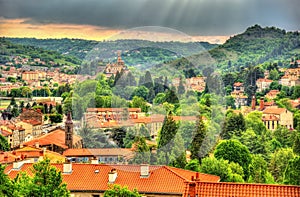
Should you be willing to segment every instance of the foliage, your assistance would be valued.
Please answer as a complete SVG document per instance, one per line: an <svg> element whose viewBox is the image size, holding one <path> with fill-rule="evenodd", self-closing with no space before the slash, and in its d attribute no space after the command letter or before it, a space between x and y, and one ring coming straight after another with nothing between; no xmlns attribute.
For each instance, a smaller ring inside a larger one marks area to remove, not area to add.
<svg viewBox="0 0 300 197"><path fill-rule="evenodd" d="M160 163L163 164L169 164L171 159L170 157L172 149L174 146L174 139L176 135L178 128L177 124L176 123L173 119L172 113L169 113L165 118L163 124L163 125L159 134L158 141L158 154L160 159Z"/></svg>
<svg viewBox="0 0 300 197"><path fill-rule="evenodd" d="M144 137L142 137L136 136L134 142L135 151L135 155L131 162L135 164L151 163L150 162L150 150L146 143L146 141Z"/></svg>
<svg viewBox="0 0 300 197"><path fill-rule="evenodd" d="M78 134L82 137L85 148L110 148L115 146L113 144L109 142L108 137L103 131L99 130L94 130L86 125L85 125L79 130Z"/></svg>
<svg viewBox="0 0 300 197"><path fill-rule="evenodd" d="M260 183L267 183L267 175L268 171L267 167L267 163L261 155L252 155L252 161L249 167L249 182Z"/></svg>
<svg viewBox="0 0 300 197"><path fill-rule="evenodd" d="M237 114L233 113L228 113L228 114L225 121L222 131L221 135L223 139L229 139L234 135L239 136L243 135L242 134L246 129L245 119L241 113Z"/></svg>
<svg viewBox="0 0 300 197"><path fill-rule="evenodd" d="M300 156L296 156L294 159L290 160L286 169L284 176L284 182L285 184L300 185L300 178L299 180L300 174Z"/></svg>
<svg viewBox="0 0 300 197"><path fill-rule="evenodd" d="M213 157L207 157L202 160L202 163L200 167L200 172L220 176L221 182L244 182L243 177L244 176L243 169L239 164L232 162L230 164L228 160L220 159L219 160Z"/></svg>
<svg viewBox="0 0 300 197"><path fill-rule="evenodd" d="M62 121L62 115L57 113L53 114L51 114L50 113L49 118L51 122L52 123L61 123Z"/></svg>
<svg viewBox="0 0 300 197"><path fill-rule="evenodd" d="M191 160L186 164L185 169L193 171L200 172L200 164L198 159L193 159Z"/></svg>
<svg viewBox="0 0 300 197"><path fill-rule="evenodd" d="M278 149L275 153L274 152L271 156L268 169L274 178L275 182L279 183L283 183L283 181L285 170L288 164L289 160L293 159L295 156L292 149L290 148L280 148L282 149Z"/></svg>
<svg viewBox="0 0 300 197"><path fill-rule="evenodd" d="M217 146L215 150L214 155L217 159L219 159L223 158L224 160L228 160L229 162L233 162L237 163L241 166L243 167L244 173L245 174L244 178L247 179L249 174L249 166L251 162L251 156L248 148L244 145L239 142L240 141L234 140L223 140L225 141L221 141Z"/></svg>
<svg viewBox="0 0 300 197"><path fill-rule="evenodd" d="M141 196L135 188L133 191L129 190L126 186L124 187L123 187L119 185L113 184L114 185L109 185L109 189L104 192L104 197L142 197L142 194Z"/></svg>
<svg viewBox="0 0 300 197"><path fill-rule="evenodd" d="M14 192L13 184L9 177L4 173L5 168L6 167L0 164L0 186L1 184L0 189L0 196L13 196L13 190Z"/></svg>
<svg viewBox="0 0 300 197"><path fill-rule="evenodd" d="M197 119L196 128L194 131L193 135L193 139L191 143L191 149L190 147L191 153L191 158L194 159L198 159L200 162L201 164L201 159L207 155L208 154L207 145L205 139L207 131L207 129L202 118L202 116L198 116Z"/></svg>
<svg viewBox="0 0 300 197"><path fill-rule="evenodd" d="M0 151L9 151L10 149L10 147L7 139L1 134L0 135Z"/></svg>

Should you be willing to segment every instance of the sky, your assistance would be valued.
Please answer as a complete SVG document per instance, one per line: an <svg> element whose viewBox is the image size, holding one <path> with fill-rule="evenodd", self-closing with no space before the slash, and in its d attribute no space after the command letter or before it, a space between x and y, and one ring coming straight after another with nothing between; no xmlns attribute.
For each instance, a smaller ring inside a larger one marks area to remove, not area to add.
<svg viewBox="0 0 300 197"><path fill-rule="evenodd" d="M133 28L140 30L135 36L139 35L143 26L158 26L168 28L168 30L174 29L190 36L197 40L203 40L217 43L225 41L228 37L245 31L247 27L257 24L263 26L273 26L290 31L295 31L300 29L300 0L186 0L0 0L0 36L15 37L60 38L64 37L73 38L79 38L97 40L107 39L115 35ZM162 36L160 32L148 37L174 38L175 41L177 36L165 36L166 32Z"/></svg>

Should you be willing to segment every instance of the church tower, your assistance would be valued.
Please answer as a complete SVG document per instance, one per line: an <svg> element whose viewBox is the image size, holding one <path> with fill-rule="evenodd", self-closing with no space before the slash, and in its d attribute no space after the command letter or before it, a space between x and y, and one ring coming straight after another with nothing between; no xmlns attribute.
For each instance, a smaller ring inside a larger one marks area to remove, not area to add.
<svg viewBox="0 0 300 197"><path fill-rule="evenodd" d="M71 112L68 112L67 117L67 119L65 123L65 145L69 147L67 148L73 148L73 123L71 115Z"/></svg>

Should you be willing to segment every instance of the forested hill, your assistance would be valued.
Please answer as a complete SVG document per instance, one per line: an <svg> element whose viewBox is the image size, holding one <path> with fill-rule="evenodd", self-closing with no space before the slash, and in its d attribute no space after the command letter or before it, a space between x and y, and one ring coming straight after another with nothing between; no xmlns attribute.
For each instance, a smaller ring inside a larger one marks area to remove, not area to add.
<svg viewBox="0 0 300 197"><path fill-rule="evenodd" d="M52 51L36 47L13 43L4 38L0 38L0 64L4 64L11 61L12 57L19 56L22 58L27 58L29 62L27 63L31 63L36 66L44 66L44 65L40 65L40 62L34 62L34 59L40 59L41 62L45 62L45 66L46 65L50 65L49 62L53 62L52 66L58 66L66 65L70 66L79 65L81 64L81 60L75 57L68 55L63 55L55 51Z"/></svg>
<svg viewBox="0 0 300 197"><path fill-rule="evenodd" d="M283 61L289 59L294 55L300 53L300 39L299 32L287 32L283 30L273 27L267 27L263 28L258 25L254 25L256 26L249 27L244 33L234 36L227 40L224 44L217 47L209 51L212 57L217 60L220 68L227 69L232 69L237 67L263 63L269 61Z"/></svg>
<svg viewBox="0 0 300 197"><path fill-rule="evenodd" d="M6 38L14 43L25 45L33 46L41 48L48 50L55 50L62 54L66 54L74 56L80 59L84 59L91 50L95 48L99 48L99 50L105 49L105 51L114 54L116 50L122 50L123 52L127 51L124 60L130 65L132 65L140 63L141 57L142 54L145 58L152 57L146 61L168 61L171 59L175 59L179 56L187 56L198 53L204 50L209 50L213 48L219 46L215 44L211 44L207 42L186 43L182 42L155 42L143 40L128 40L106 41L101 42L88 40L76 39L46 39L24 38ZM135 54L138 49L140 54L140 55Z"/></svg>

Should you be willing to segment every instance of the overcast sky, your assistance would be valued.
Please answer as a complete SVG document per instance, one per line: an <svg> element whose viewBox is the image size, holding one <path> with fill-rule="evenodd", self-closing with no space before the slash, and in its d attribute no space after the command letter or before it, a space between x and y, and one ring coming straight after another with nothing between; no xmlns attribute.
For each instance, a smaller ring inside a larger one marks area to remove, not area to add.
<svg viewBox="0 0 300 197"><path fill-rule="evenodd" d="M176 29L193 36L231 35L243 32L248 27L255 24L263 26L274 26L288 30L299 30L300 22L300 0L0 0L0 16L2 19L1 24L4 20L11 19L27 19L21 22L34 25L51 24L62 24L85 25L97 26L101 29L125 29L142 26L162 26Z"/></svg>

